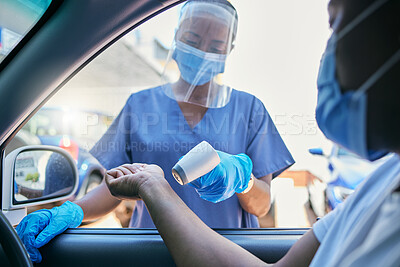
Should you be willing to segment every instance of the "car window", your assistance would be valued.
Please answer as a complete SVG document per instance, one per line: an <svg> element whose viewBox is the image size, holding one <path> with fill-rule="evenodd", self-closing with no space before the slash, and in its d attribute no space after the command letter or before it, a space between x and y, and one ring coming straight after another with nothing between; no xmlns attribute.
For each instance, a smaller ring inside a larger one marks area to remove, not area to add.
<svg viewBox="0 0 400 267"><path fill-rule="evenodd" d="M0 0L0 64L4 59L41 18L48 8L52 0Z"/></svg>
<svg viewBox="0 0 400 267"><path fill-rule="evenodd" d="M222 81L235 89L256 96L269 112L263 116L270 116L278 130L270 134L278 133L297 162L271 181L271 208L268 214L257 219L261 227L310 227L317 217L309 212L313 205L316 209L325 211L325 196L326 184L322 184L330 174L325 159L311 156L307 153L309 148L327 145L327 141L317 127L314 112L317 94L316 83L319 61L330 33L326 11L327 1L310 1L306 3L293 0L290 5L276 1L254 0L254 5L249 5L242 1L231 1L238 11L239 21L235 46L226 64L226 74ZM165 77L174 77L179 74L177 65L173 64L166 66L171 55L169 54L181 9L181 4L154 17L127 34L104 51L80 71L70 80L29 120L18 134L24 145L32 144L32 139L38 139L41 144L60 146L68 150L76 160L83 188L80 196L92 189L88 182L93 172L100 178L101 166L89 152L118 116L132 94L145 91L166 83ZM127 227L131 222L131 218L136 202L125 202L112 214L84 227ZM137 143L136 150L157 153L165 149L163 142L157 139L164 134L148 132L155 135L147 144ZM152 113L137 113L129 113L130 119L135 120L145 119L147 124L139 127L148 127L154 124L164 116L154 117ZM104 153L110 152L120 144L116 141L112 146L102 147ZM211 121L214 128L222 127L223 123ZM222 143L219 149L224 150L232 144ZM140 103L135 103L134 110L141 110ZM170 121L163 126L168 131ZM192 146L191 142L179 145ZM222 108L218 111L222 114L226 111ZM172 166L163 172L170 172ZM229 118L230 114L224 114L225 118ZM263 8L254 9L258 5Z"/></svg>
<svg viewBox="0 0 400 267"><path fill-rule="evenodd" d="M56 108L57 107L49 108L46 107L39 110L33 118L21 129L33 135L44 138L47 136L62 136L69 135L78 141L81 147L90 150L95 143L107 129L110 125L113 119L113 116L103 113L95 111L76 110L72 110L66 107Z"/></svg>

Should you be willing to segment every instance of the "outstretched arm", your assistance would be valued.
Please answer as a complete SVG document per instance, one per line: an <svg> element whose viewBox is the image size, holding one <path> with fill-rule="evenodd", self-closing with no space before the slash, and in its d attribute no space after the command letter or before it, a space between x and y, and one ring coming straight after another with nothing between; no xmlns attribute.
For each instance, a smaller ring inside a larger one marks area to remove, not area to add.
<svg viewBox="0 0 400 267"><path fill-rule="evenodd" d="M89 221L98 218L107 214L113 210L118 206L121 201L111 195L104 181L101 184L92 190L80 199L73 202L78 205L82 208L84 215L83 221Z"/></svg>
<svg viewBox="0 0 400 267"><path fill-rule="evenodd" d="M112 194L122 199L136 199L140 198L144 201L155 224L177 265L182 266L263 266L268 265L239 246L218 234L203 223L184 203L176 194L165 179L162 170L156 165L134 164L122 166L109 171L106 177L106 182ZM311 230L298 241L289 252L277 265L284 266L308 266L318 248L319 244Z"/></svg>

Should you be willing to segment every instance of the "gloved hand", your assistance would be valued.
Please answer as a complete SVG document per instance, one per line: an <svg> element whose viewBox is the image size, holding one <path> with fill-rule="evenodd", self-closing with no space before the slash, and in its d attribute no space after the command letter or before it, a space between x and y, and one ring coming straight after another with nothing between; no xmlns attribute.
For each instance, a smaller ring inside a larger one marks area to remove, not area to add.
<svg viewBox="0 0 400 267"><path fill-rule="evenodd" d="M251 176L253 165L251 159L245 154L232 155L219 151L217 151L221 161L212 171L188 184L195 188L200 197L210 202L217 203L230 197L235 193L241 193L247 188Z"/></svg>
<svg viewBox="0 0 400 267"><path fill-rule="evenodd" d="M50 209L44 209L36 211L26 216L17 226L16 231L24 244L32 261L38 263L42 261L42 257L38 249L49 242L53 238L64 231L68 228L78 227L81 223L84 215L81 207L74 203L67 201L61 206Z"/></svg>

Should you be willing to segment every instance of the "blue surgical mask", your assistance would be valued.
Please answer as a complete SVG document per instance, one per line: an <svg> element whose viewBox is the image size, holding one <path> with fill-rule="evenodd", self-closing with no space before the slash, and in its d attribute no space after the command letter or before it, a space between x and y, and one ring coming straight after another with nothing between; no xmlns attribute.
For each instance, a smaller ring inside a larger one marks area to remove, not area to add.
<svg viewBox="0 0 400 267"><path fill-rule="evenodd" d="M318 101L316 111L316 119L320 129L324 133L327 138L344 147L364 158L371 160L375 160L382 157L388 153L385 151L375 151L368 148L367 143L367 129L366 125L367 119L367 93L369 89L393 67L400 59L400 50L396 53L375 72L358 90L350 91L342 94L341 89L336 77L336 50L337 42L346 34L352 30L361 22L373 13L389 0L379 0L374 3L363 12L352 22L337 34L333 33L329 41L325 52L321 61L317 84L318 88Z"/></svg>
<svg viewBox="0 0 400 267"><path fill-rule="evenodd" d="M181 73L181 78L188 83L194 85L202 85L207 83L213 78L217 75L224 72L225 68L226 55L220 54L208 53L195 48L188 45L182 42L177 41L172 57L176 62Z"/></svg>

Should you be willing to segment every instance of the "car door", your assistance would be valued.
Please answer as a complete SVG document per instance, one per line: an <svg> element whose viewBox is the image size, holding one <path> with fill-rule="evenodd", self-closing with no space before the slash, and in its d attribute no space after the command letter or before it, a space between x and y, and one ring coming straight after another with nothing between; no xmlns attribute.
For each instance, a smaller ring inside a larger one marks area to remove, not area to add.
<svg viewBox="0 0 400 267"><path fill-rule="evenodd" d="M28 120L44 105L50 102L54 95L71 81L90 62L130 31L158 14L183 1L169 0L139 0L131 1L119 0L111 1L103 0L95 1L53 0L48 11L44 16L0 64L0 141L2 154L12 139ZM40 249L44 261L37 266L123 266L127 265L150 266L174 266L173 260L156 229L98 229L80 228L68 230ZM272 263L280 259L305 232L306 228L290 228L288 229L215 229L222 235L248 250L264 261ZM4 251L0 249L0 259L6 258ZM2 174L1 179L12 179Z"/></svg>

